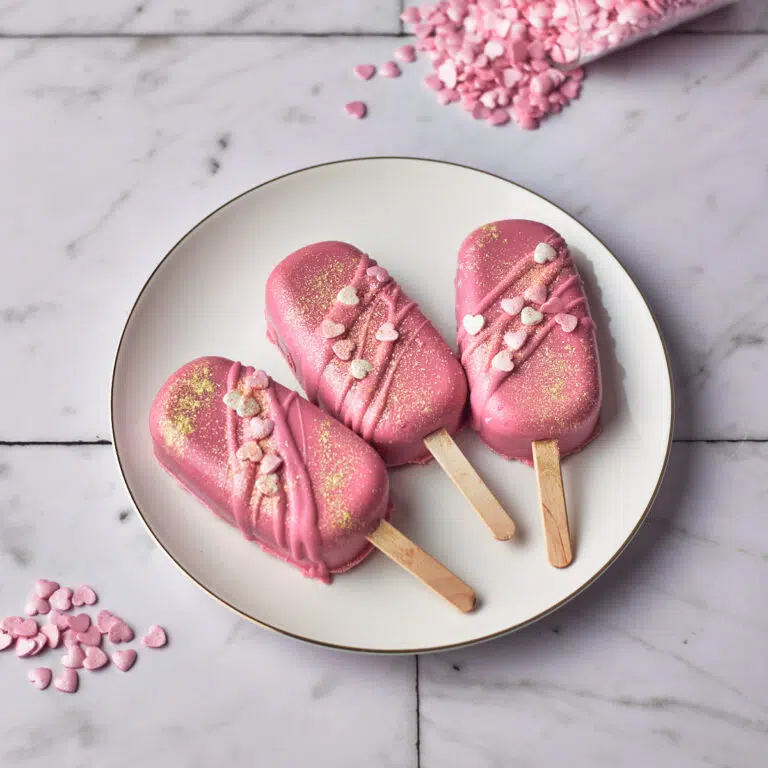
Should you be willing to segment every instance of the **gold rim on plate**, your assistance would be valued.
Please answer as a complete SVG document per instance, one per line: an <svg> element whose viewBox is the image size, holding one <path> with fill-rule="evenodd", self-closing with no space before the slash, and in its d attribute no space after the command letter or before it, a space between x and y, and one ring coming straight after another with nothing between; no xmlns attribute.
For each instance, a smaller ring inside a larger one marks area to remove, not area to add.
<svg viewBox="0 0 768 768"><path fill-rule="evenodd" d="M452 644L422 648L391 650L340 645L299 635L251 616L214 593L183 566L170 552L154 533L132 493L122 463L115 433L114 405L116 370L126 332L144 293L158 271L180 245L213 216L250 193L284 179L304 172L341 164L388 160L398 160L445 165L482 174L520 188L555 207L570 218L575 218L562 208L542 195L496 174L449 161L401 156L375 156L326 162L286 173L250 188L215 209L182 236L154 268L142 287L134 302L121 334L113 364L110 394L110 422L113 448L125 487L147 531L180 571L210 596L246 620L285 636L321 647L351 652L385 655L407 655L438 652L458 649L493 640L531 625L559 609L586 590L614 564L635 536L646 519L656 499L667 468L671 451L675 409L675 403L669 353L656 317L632 277L605 243L580 222L578 223L607 250L638 292L654 324L664 352L670 388L670 421L665 456L655 487L647 505L636 525L608 562L587 581L570 594L544 611L524 621L480 638Z"/></svg>

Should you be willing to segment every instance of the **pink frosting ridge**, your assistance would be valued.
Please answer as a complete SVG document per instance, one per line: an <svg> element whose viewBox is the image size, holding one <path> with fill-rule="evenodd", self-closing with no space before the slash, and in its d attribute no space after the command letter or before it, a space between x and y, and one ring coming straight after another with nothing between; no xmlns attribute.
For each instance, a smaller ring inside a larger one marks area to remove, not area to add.
<svg viewBox="0 0 768 768"><path fill-rule="evenodd" d="M459 354L469 379L472 426L492 449L508 458L532 462L531 442L543 439L557 439L563 457L580 449L595 435L602 399L602 384L595 332L583 287L565 241L556 231L540 222L505 219L473 230L460 247L456 284Z"/></svg>
<svg viewBox="0 0 768 768"><path fill-rule="evenodd" d="M460 427L467 396L467 383L462 367L438 332L385 269L352 245L335 241L312 244L291 254L272 271L266 285L266 316L269 338L279 347L312 402L316 402L373 445L389 466L426 461L430 456L422 440L442 427L452 433Z"/></svg>
<svg viewBox="0 0 768 768"><path fill-rule="evenodd" d="M150 429L156 457L165 469L212 511L266 551L296 566L307 576L330 582L332 574L346 571L360 562L372 549L366 538L391 511L387 471L379 456L355 434L292 391L273 381L265 373L221 357L202 357L183 366L168 379L155 398L150 413Z"/></svg>

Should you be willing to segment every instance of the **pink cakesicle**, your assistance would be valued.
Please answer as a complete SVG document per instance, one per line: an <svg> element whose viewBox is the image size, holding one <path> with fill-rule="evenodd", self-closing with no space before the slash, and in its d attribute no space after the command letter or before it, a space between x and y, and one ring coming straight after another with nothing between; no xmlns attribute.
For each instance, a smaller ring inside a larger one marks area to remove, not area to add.
<svg viewBox="0 0 768 768"><path fill-rule="evenodd" d="M385 269L353 245L332 240L307 246L286 257L270 274L266 288L266 316L269 339L278 346L312 402L316 402L374 446L389 466L425 462L434 454L443 467L445 450L451 451L451 458L462 463L459 472L454 461L447 469L453 479L468 471L473 475L472 488L459 486L498 538L511 538L514 525L449 437L461 426L467 395L466 377L458 361L434 326Z"/></svg>
<svg viewBox="0 0 768 768"><path fill-rule="evenodd" d="M392 510L386 469L378 454L344 426L262 372L221 357L203 357L184 365L165 382L155 399L150 414L150 429L157 460L179 483L224 520L240 530L245 538L259 544L264 550L299 568L307 576L330 583L332 575L352 569L370 553L371 545L380 546L381 531L396 531L387 522ZM268 456L279 456L281 463L272 462L273 471L261 473L260 464ZM270 433L262 439L265 418L273 424Z"/></svg>
<svg viewBox="0 0 768 768"><path fill-rule="evenodd" d="M529 463L556 462L559 480L559 458L582 449L596 434L602 398L601 374L595 332L581 281L564 239L550 227L534 221L506 220L485 225L472 232L460 247L456 285L456 302L460 356L469 380L472 426L488 445L503 456ZM570 540L559 545L569 550L563 557L570 562ZM542 466L538 472L541 492Z"/></svg>

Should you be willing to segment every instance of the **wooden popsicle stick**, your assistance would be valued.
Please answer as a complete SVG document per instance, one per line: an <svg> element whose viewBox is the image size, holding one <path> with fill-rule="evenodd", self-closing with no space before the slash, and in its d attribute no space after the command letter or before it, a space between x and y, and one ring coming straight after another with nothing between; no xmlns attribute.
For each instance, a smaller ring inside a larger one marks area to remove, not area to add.
<svg viewBox="0 0 768 768"><path fill-rule="evenodd" d="M424 443L432 455L469 502L497 540L510 540L515 532L515 524L456 444L450 434L443 428L425 437Z"/></svg>
<svg viewBox="0 0 768 768"><path fill-rule="evenodd" d="M548 560L554 567L563 568L569 565L573 559L572 547L560 463L560 455L557 440L543 440L532 442L532 452L547 545Z"/></svg>
<svg viewBox="0 0 768 768"><path fill-rule="evenodd" d="M462 612L472 611L475 605L476 597L474 590L462 581L443 565L415 544L386 520L382 520L376 530L368 536L368 541L399 565L405 569L442 597L450 602Z"/></svg>

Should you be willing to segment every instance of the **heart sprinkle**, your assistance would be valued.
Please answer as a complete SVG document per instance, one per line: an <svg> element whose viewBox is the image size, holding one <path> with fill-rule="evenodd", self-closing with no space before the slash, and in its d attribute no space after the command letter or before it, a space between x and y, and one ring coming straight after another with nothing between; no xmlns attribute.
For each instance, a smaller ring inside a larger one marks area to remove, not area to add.
<svg viewBox="0 0 768 768"><path fill-rule="evenodd" d="M250 461L256 463L262 459L263 451L257 442L253 441L248 441L239 447L236 453L237 458L241 461Z"/></svg>
<svg viewBox="0 0 768 768"><path fill-rule="evenodd" d="M39 690L45 690L50 685L52 678L52 671L46 667L42 667L27 671L27 679Z"/></svg>
<svg viewBox="0 0 768 768"><path fill-rule="evenodd" d="M361 79L366 81L371 79L374 75L377 69L372 65L358 65L353 68L354 74Z"/></svg>
<svg viewBox="0 0 768 768"><path fill-rule="evenodd" d="M13 645L14 641L14 637L11 635L3 631L0 631L0 651L5 650Z"/></svg>
<svg viewBox="0 0 768 768"><path fill-rule="evenodd" d="M378 72L382 77L389 78L396 78L401 76L401 70L397 63L393 61L388 61L379 67Z"/></svg>
<svg viewBox="0 0 768 768"><path fill-rule="evenodd" d="M364 359L354 359L350 364L349 369L351 374L355 379L362 380L372 371L372 366L370 362Z"/></svg>
<svg viewBox="0 0 768 768"><path fill-rule="evenodd" d="M514 368L514 364L510 350L502 350L493 357L491 364L493 369L504 372L511 372Z"/></svg>
<svg viewBox="0 0 768 768"><path fill-rule="evenodd" d="M361 101L353 101L345 104L345 110L349 116L359 119L365 118L367 114L367 107L365 103Z"/></svg>
<svg viewBox="0 0 768 768"><path fill-rule="evenodd" d="M244 378L244 385L251 390L264 390L268 388L271 382L270 378L266 372L262 370L256 370Z"/></svg>
<svg viewBox="0 0 768 768"><path fill-rule="evenodd" d="M85 657L85 653L79 645L73 645L69 650L67 654L60 659L63 666L72 669L82 668Z"/></svg>
<svg viewBox="0 0 768 768"><path fill-rule="evenodd" d="M543 284L539 283L531 286L524 292L524 297L527 301L538 304L542 304L545 302L547 295L547 287Z"/></svg>
<svg viewBox="0 0 768 768"><path fill-rule="evenodd" d="M249 425L251 437L257 440L267 439L273 432L274 428L274 423L271 419L256 417L251 419Z"/></svg>
<svg viewBox="0 0 768 768"><path fill-rule="evenodd" d="M518 296L519 297L506 298L501 301L501 307L504 312L510 316L514 316L520 313L524 305L524 300Z"/></svg>
<svg viewBox="0 0 768 768"><path fill-rule="evenodd" d="M574 331L578 324L578 319L573 315L565 313L561 313L556 315L554 319L560 326L565 333L570 333Z"/></svg>
<svg viewBox="0 0 768 768"><path fill-rule="evenodd" d="M395 50L394 54L395 58L404 63L413 63L416 59L416 52L413 45L405 45Z"/></svg>
<svg viewBox="0 0 768 768"><path fill-rule="evenodd" d="M255 483L256 489L262 494L266 496L275 496L279 491L279 486L276 474L265 474L260 476L259 476Z"/></svg>
<svg viewBox="0 0 768 768"><path fill-rule="evenodd" d="M521 322L525 325L531 326L540 323L543 318L543 314L539 311L529 306L525 306L521 313Z"/></svg>
<svg viewBox="0 0 768 768"><path fill-rule="evenodd" d="M53 624L47 624L40 627L40 632L46 636L49 647L53 649L57 648L61 641L61 633L58 627Z"/></svg>
<svg viewBox="0 0 768 768"><path fill-rule="evenodd" d="M277 454L274 453L266 455L260 465L259 470L262 475L269 475L277 471L282 466L283 462L282 458Z"/></svg>
<svg viewBox="0 0 768 768"><path fill-rule="evenodd" d="M72 598L72 604L77 607L94 605L98 599L94 590L90 587L86 585L81 585L75 589Z"/></svg>
<svg viewBox="0 0 768 768"><path fill-rule="evenodd" d="M102 640L102 635L97 626L91 626L86 632L78 632L75 637L76 641L84 645L93 647L101 645Z"/></svg>
<svg viewBox="0 0 768 768"><path fill-rule="evenodd" d="M355 349L355 343L350 340L343 340L335 343L332 348L333 352L340 360L345 361L350 360Z"/></svg>
<svg viewBox="0 0 768 768"><path fill-rule="evenodd" d="M324 339L330 340L338 337L344 334L347 328L343 324L335 322L329 319L324 319L321 325L321 331Z"/></svg>
<svg viewBox="0 0 768 768"><path fill-rule="evenodd" d="M389 279L389 275L388 271L384 268L378 265L375 265L370 267L366 270L366 274L374 278L379 282L385 282Z"/></svg>
<svg viewBox="0 0 768 768"><path fill-rule="evenodd" d="M72 606L71 599L73 595L73 591L69 588L65 587L61 587L52 594L49 599L50 606L60 611L68 611Z"/></svg>
<svg viewBox="0 0 768 768"><path fill-rule="evenodd" d="M535 262L539 264L544 264L555 259L557 255L557 251L550 244L542 242L536 246L533 257Z"/></svg>
<svg viewBox="0 0 768 768"><path fill-rule="evenodd" d="M385 321L379 328L376 333L376 340L383 342L395 342L399 337L399 332L395 329L393 324Z"/></svg>
<svg viewBox="0 0 768 768"><path fill-rule="evenodd" d="M60 585L56 582L43 579L38 579L35 583L35 593L39 598L47 599L55 592L59 589Z"/></svg>
<svg viewBox="0 0 768 768"><path fill-rule="evenodd" d="M91 624L90 616L84 613L68 617L68 627L76 632L84 632L88 630Z"/></svg>
<svg viewBox="0 0 768 768"><path fill-rule="evenodd" d="M146 647L156 649L160 648L166 645L167 641L167 636L165 630L158 625L152 625L142 640L143 643Z"/></svg>
<svg viewBox="0 0 768 768"><path fill-rule="evenodd" d="M39 614L43 615L49 613L50 609L50 604L46 599L34 596L27 603L25 610L26 614L31 617Z"/></svg>
<svg viewBox="0 0 768 768"><path fill-rule="evenodd" d="M83 662L83 665L86 669L91 671L99 669L105 666L108 662L108 656L103 650L97 647L87 647L85 650L85 658Z"/></svg>
<svg viewBox="0 0 768 768"><path fill-rule="evenodd" d="M79 676L75 669L64 669L58 677L54 678L54 687L61 692L68 693L74 693L77 691L79 683Z"/></svg>
<svg viewBox="0 0 768 768"><path fill-rule="evenodd" d="M133 650L118 650L112 653L112 660L115 666L122 671L126 672L132 668L137 659L137 653Z"/></svg>
<svg viewBox="0 0 768 768"><path fill-rule="evenodd" d="M513 332L509 332L504 335L504 342L509 349L513 351L519 350L525 343L527 339L527 332L523 329Z"/></svg>
<svg viewBox="0 0 768 768"><path fill-rule="evenodd" d="M337 295L337 301L342 304L349 306L353 306L359 304L359 297L356 289L354 286L348 285L340 290Z"/></svg>
<svg viewBox="0 0 768 768"><path fill-rule="evenodd" d="M469 314L464 316L462 322L463 326L467 333L473 336L479 333L485 325L485 319L483 315L473 315Z"/></svg>
<svg viewBox="0 0 768 768"><path fill-rule="evenodd" d="M132 630L125 622L119 619L114 623L107 634L109 641L115 644L118 644L122 642L131 642L134 638L134 634Z"/></svg>

